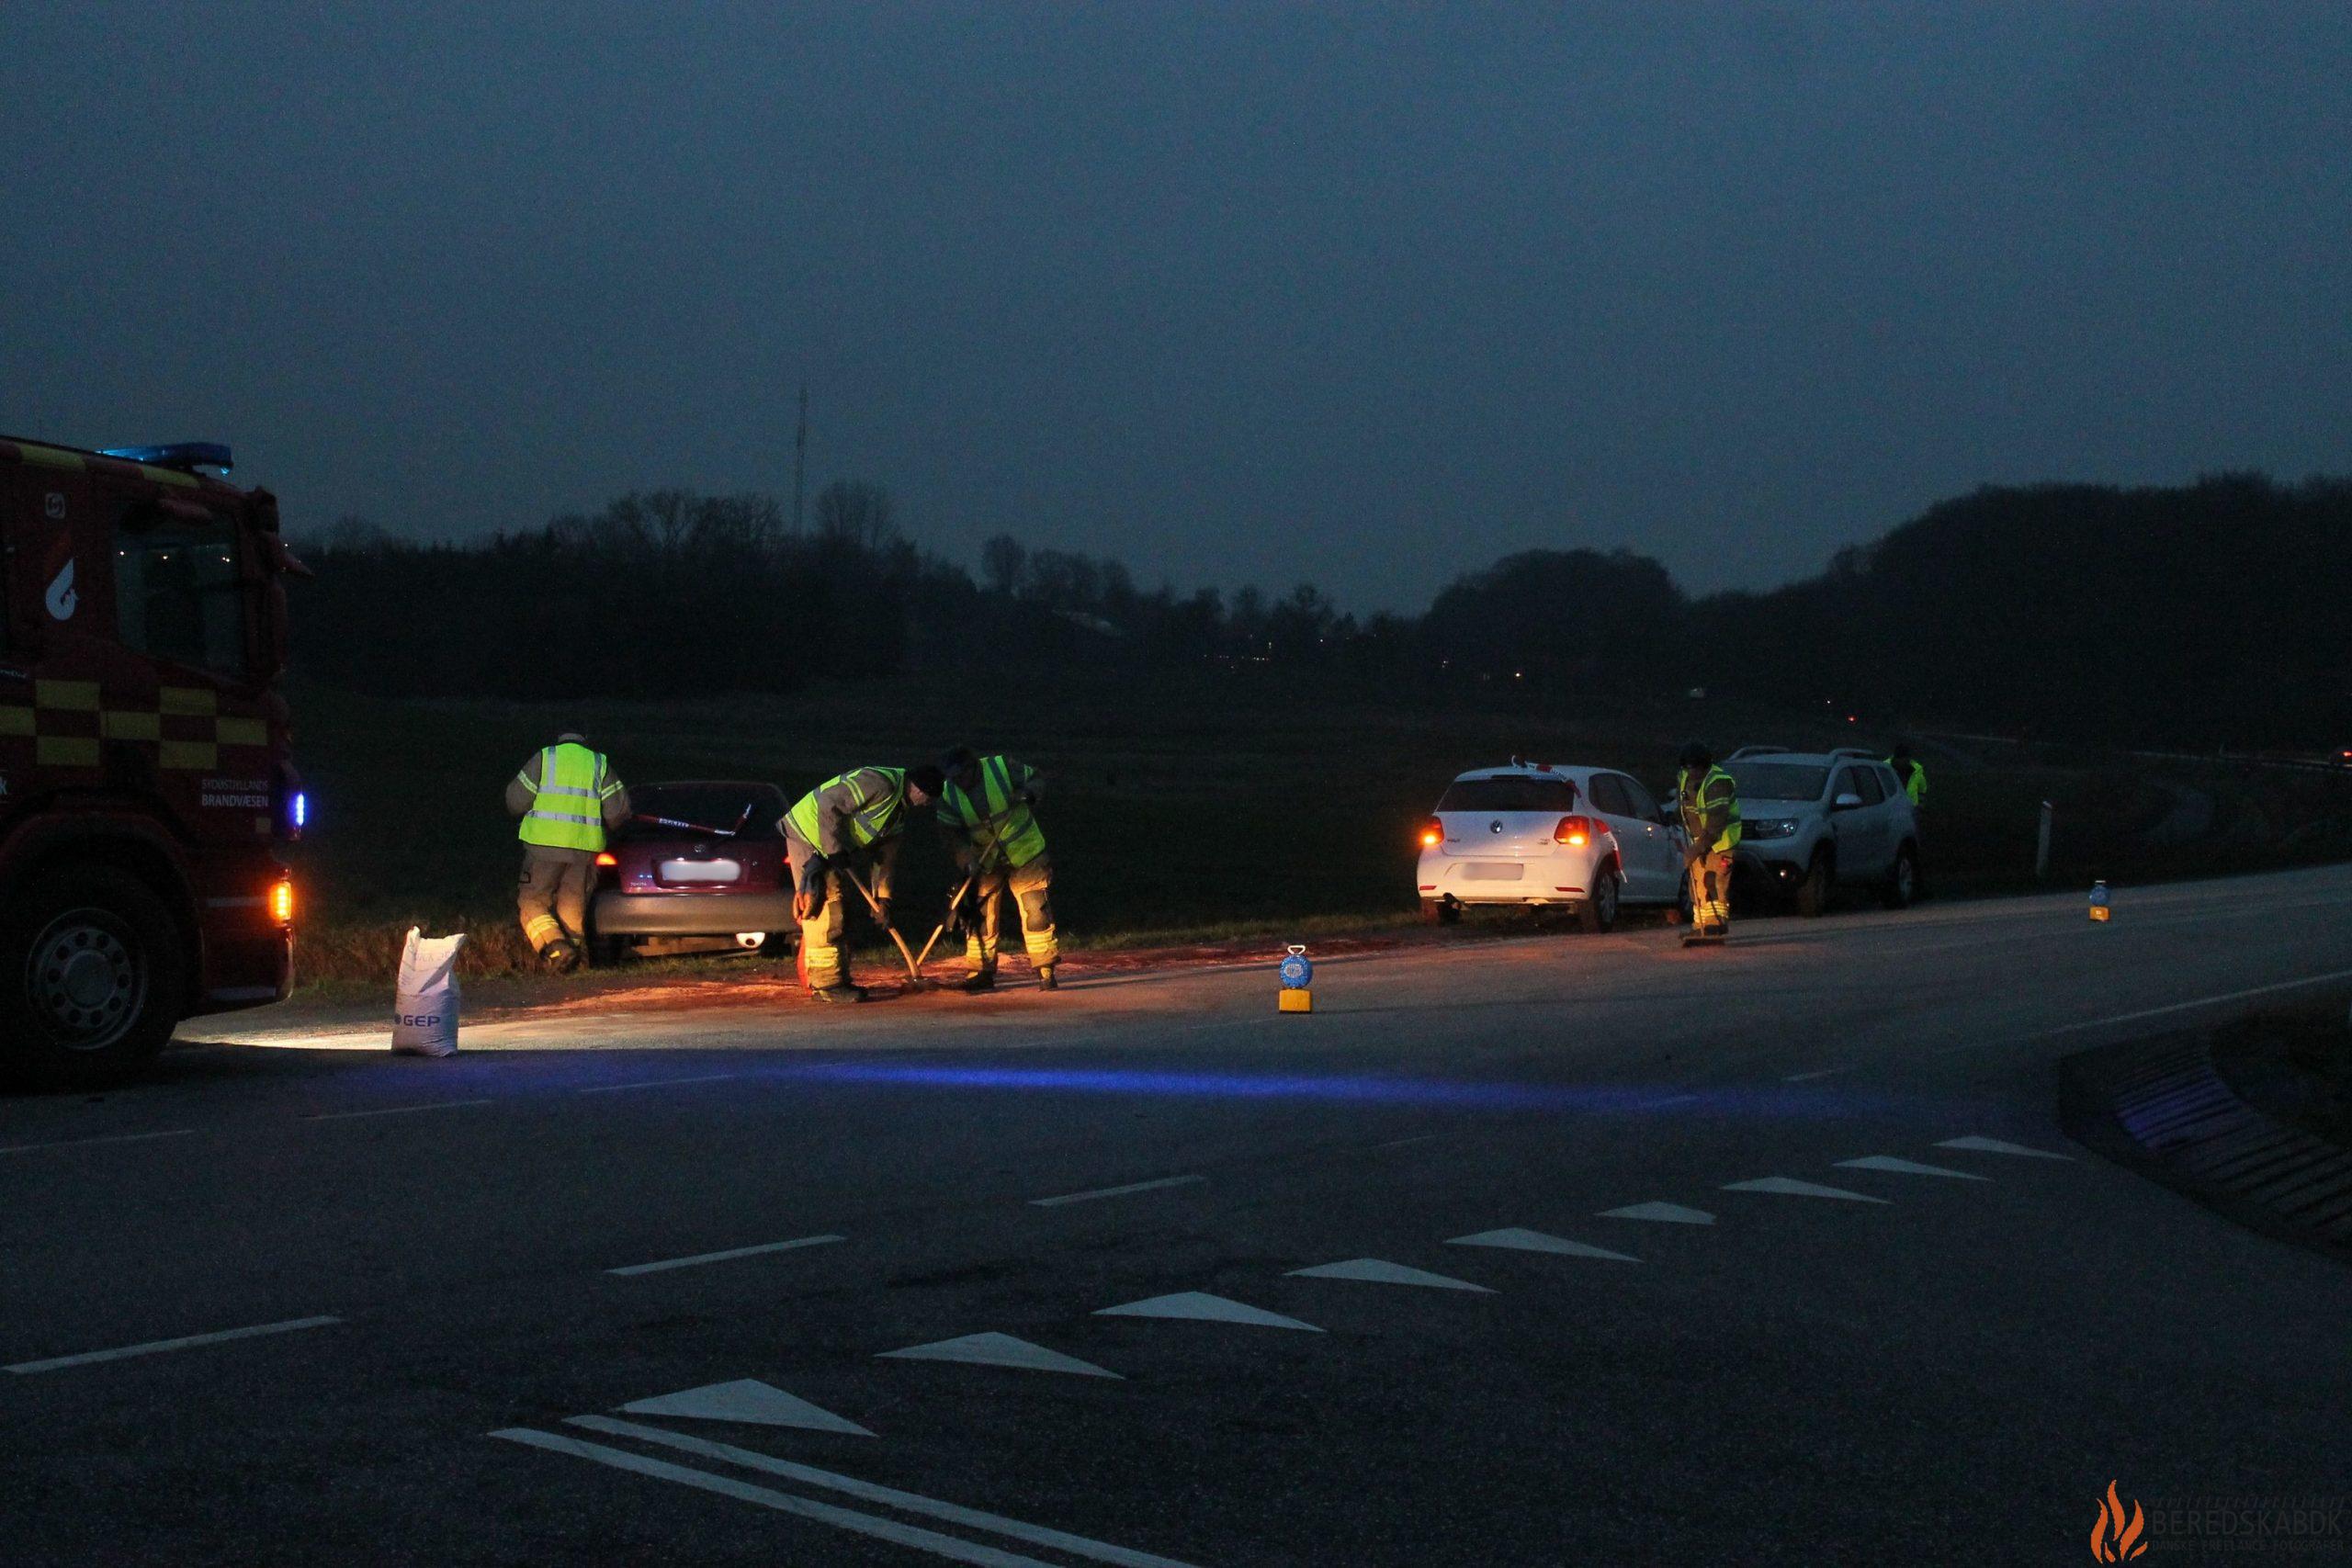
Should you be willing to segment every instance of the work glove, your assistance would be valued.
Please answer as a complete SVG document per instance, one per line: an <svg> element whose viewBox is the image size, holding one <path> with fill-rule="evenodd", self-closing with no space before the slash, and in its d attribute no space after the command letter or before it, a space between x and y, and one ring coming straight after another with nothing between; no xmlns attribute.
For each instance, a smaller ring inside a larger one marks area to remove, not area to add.
<svg viewBox="0 0 2352 1568"><path fill-rule="evenodd" d="M794 895L794 914L797 920L806 922L814 919L822 907L821 897L802 889Z"/></svg>
<svg viewBox="0 0 2352 1568"><path fill-rule="evenodd" d="M881 925L887 927L890 925L890 916L891 897L886 894L876 893L875 898L876 921Z"/></svg>

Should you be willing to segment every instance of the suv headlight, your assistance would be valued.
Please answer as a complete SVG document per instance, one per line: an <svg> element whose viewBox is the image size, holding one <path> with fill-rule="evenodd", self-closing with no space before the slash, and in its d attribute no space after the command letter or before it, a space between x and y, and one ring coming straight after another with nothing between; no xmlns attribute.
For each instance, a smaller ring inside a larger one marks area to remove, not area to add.
<svg viewBox="0 0 2352 1568"><path fill-rule="evenodd" d="M1792 837L1798 831L1799 823L1794 819L1785 818L1749 819L1743 824L1743 838L1764 840Z"/></svg>

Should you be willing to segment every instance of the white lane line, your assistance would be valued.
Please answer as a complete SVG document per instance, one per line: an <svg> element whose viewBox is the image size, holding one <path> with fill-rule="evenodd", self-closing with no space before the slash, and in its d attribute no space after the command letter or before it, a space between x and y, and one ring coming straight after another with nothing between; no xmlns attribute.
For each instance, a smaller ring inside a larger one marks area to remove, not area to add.
<svg viewBox="0 0 2352 1568"><path fill-rule="evenodd" d="M1398 1139L1374 1145L1376 1149L1388 1149L1407 1146L1435 1140L1444 1135L1433 1133Z"/></svg>
<svg viewBox="0 0 2352 1568"><path fill-rule="evenodd" d="M1922 1163L1888 1156L1873 1156L1835 1162L1840 1168L1989 1182L1990 1178L1973 1172Z"/></svg>
<svg viewBox="0 0 2352 1568"><path fill-rule="evenodd" d="M1154 1297L1100 1310L1093 1314L1218 1322L1315 1332L1325 1332L1317 1325L1227 1298L1199 1292L1186 1292Z"/></svg>
<svg viewBox="0 0 2352 1568"><path fill-rule="evenodd" d="M195 1335L108 1349L12 1364L0 1368L13 1374L29 1374L248 1338L298 1331L336 1324L343 1320L333 1315L320 1315L246 1327Z"/></svg>
<svg viewBox="0 0 2352 1568"><path fill-rule="evenodd" d="M439 1101L392 1107L314 1114L305 1117L307 1122L397 1115L449 1109L488 1105L494 1102L491 1098Z"/></svg>
<svg viewBox="0 0 2352 1568"><path fill-rule="evenodd" d="M1496 1293L1488 1287L1384 1260L1365 1258L1291 1270L1288 1277L1338 1280L1431 1288L1484 1293Z"/></svg>
<svg viewBox="0 0 2352 1568"><path fill-rule="evenodd" d="M1611 1217L1633 1220L1678 1224L1713 1225L1717 1216L1708 1212L1665 1201L1650 1201L1601 1212L1598 1217Z"/></svg>
<svg viewBox="0 0 2352 1568"><path fill-rule="evenodd" d="M1445 1245L1487 1247L1557 1255L1633 1262L1639 1262L1638 1258L1519 1227L1509 1227L1451 1239Z"/></svg>
<svg viewBox="0 0 2352 1568"><path fill-rule="evenodd" d="M1838 1066L1789 1075L1784 1077L1783 1082L1795 1083L1815 1080L1851 1070L1845 1066Z"/></svg>
<svg viewBox="0 0 2352 1568"><path fill-rule="evenodd" d="M1051 1207L1093 1201L1198 1183L1206 1180L1203 1175L1192 1174L1155 1179L1103 1189L1037 1199L1029 1201L1031 1206Z"/></svg>
<svg viewBox="0 0 2352 1568"><path fill-rule="evenodd" d="M846 1238L838 1235L822 1235L768 1244L764 1244L606 1269L608 1275L628 1277L841 1242Z"/></svg>
<svg viewBox="0 0 2352 1568"><path fill-rule="evenodd" d="M1125 1568L1193 1568L1182 1562L881 1485L731 1446L598 1416L575 1416L567 1423L598 1431L633 1438L853 1496L858 1499Z"/></svg>
<svg viewBox="0 0 2352 1568"><path fill-rule="evenodd" d="M739 1077L734 1072L587 1087L575 1091L581 1094L598 1094L729 1080Z"/></svg>
<svg viewBox="0 0 2352 1568"><path fill-rule="evenodd" d="M621 1406L626 1413L792 1427L846 1435L875 1436L868 1428L759 1380L746 1379L688 1389L671 1394L635 1401Z"/></svg>
<svg viewBox="0 0 2352 1568"><path fill-rule="evenodd" d="M1121 1375L1091 1363L1000 1332L984 1332L877 1354L877 1358L956 1362L1026 1371L1052 1371L1124 1381Z"/></svg>
<svg viewBox="0 0 2352 1568"><path fill-rule="evenodd" d="M133 1134L102 1135L86 1138L0 1146L0 1156L45 1150L134 1143L193 1134L197 1130L190 1128Z"/></svg>
<svg viewBox="0 0 2352 1568"><path fill-rule="evenodd" d="M1041 1561L911 1526L573 1438L526 1428L494 1430L489 1436L718 1494L981 1568L1051 1568Z"/></svg>
<svg viewBox="0 0 2352 1568"><path fill-rule="evenodd" d="M1729 1183L1722 1189L1727 1191L1743 1191L1840 1200L1871 1203L1886 1204L1890 1201L1843 1189L1781 1177L1772 1177Z"/></svg>
<svg viewBox="0 0 2352 1568"><path fill-rule="evenodd" d="M2073 1156L1975 1134L1939 1142L1937 1147L2067 1162L2071 1162Z"/></svg>
<svg viewBox="0 0 2352 1568"><path fill-rule="evenodd" d="M1656 1100L1638 1102L1634 1108L1637 1110L1661 1108L1666 1106L1696 1101L1702 1097L1695 1093L1686 1093Z"/></svg>
<svg viewBox="0 0 2352 1568"><path fill-rule="evenodd" d="M2033 1038L2047 1038L2153 1018L2204 1007L2339 981L2352 979L2352 968L2290 981L2221 994L2045 1031Z"/></svg>

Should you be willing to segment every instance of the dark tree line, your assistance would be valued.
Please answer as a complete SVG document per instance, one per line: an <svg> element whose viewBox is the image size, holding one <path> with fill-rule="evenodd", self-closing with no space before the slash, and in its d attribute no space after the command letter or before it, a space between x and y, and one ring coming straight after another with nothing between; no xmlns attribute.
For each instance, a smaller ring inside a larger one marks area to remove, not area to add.
<svg viewBox="0 0 2352 1568"><path fill-rule="evenodd" d="M835 483L816 496L810 530L795 532L772 498L655 491L472 545L416 545L348 520L308 543L319 578L300 590L295 639L301 666L321 680L388 695L650 696L683 690L784 691L811 679L945 668L1119 667L1236 676L1306 673L1393 695L1507 690L1528 701L1674 694L1691 687L1792 705L1832 701L1884 723L1938 724L2129 743L2259 746L2352 745L2352 483L2230 475L2167 490L2067 485L1989 489L1940 504L1871 545L1842 552L1823 575L1773 591L1690 599L1657 562L1625 551L1527 551L1443 586L1423 615L1353 617L1307 584L1282 595L1140 587L1119 561L992 537L980 547L978 576L918 548L899 532L888 493L871 484Z"/></svg>

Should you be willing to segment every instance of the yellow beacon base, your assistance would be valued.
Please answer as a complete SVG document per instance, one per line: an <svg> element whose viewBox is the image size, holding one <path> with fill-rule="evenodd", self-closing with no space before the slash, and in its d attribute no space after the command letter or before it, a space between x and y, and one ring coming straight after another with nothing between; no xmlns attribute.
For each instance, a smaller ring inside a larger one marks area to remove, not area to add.
<svg viewBox="0 0 2352 1568"><path fill-rule="evenodd" d="M2099 907L2094 906L2089 912L2089 919L2095 922L2107 922L2111 919L2110 910L2106 907Z"/></svg>
<svg viewBox="0 0 2352 1568"><path fill-rule="evenodd" d="M1285 1013L1309 1013L1313 1010L1311 990L1305 988L1283 988L1278 993L1278 1011Z"/></svg>

